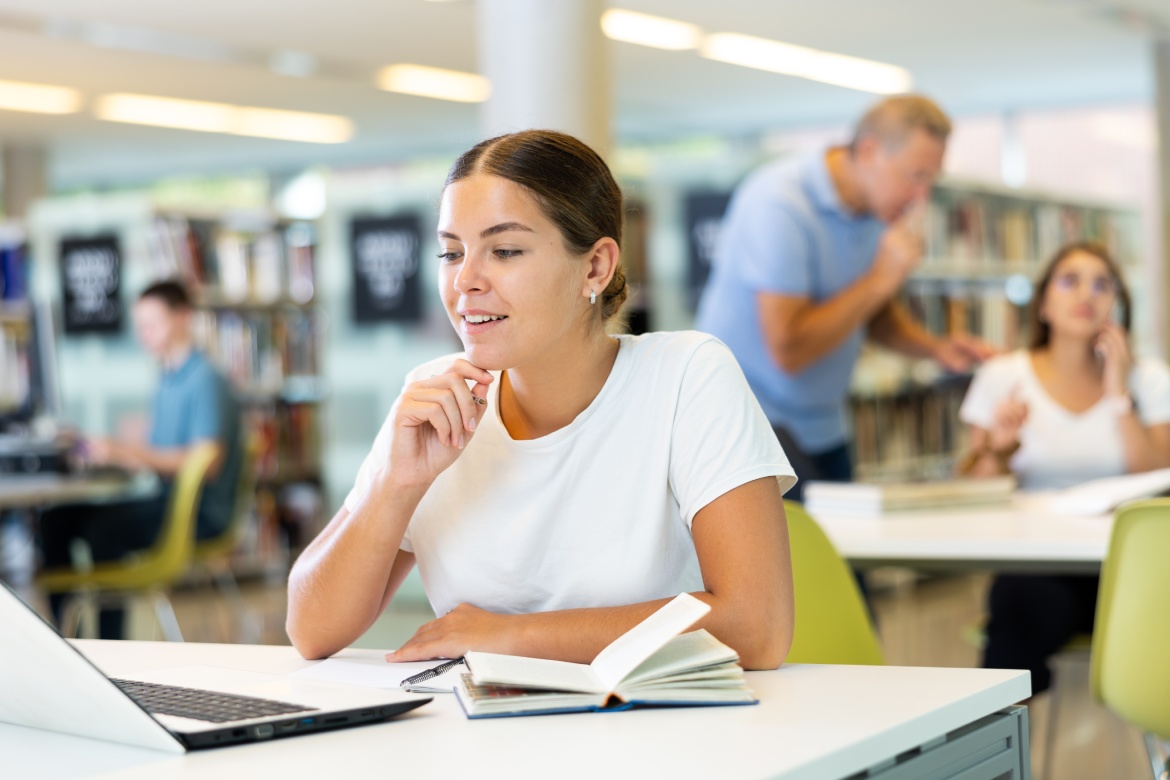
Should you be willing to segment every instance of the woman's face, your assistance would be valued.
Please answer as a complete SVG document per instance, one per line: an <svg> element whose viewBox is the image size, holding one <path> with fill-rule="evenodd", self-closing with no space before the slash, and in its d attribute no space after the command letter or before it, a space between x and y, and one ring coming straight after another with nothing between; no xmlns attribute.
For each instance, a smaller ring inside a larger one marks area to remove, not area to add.
<svg viewBox="0 0 1170 780"><path fill-rule="evenodd" d="M1109 268L1103 260L1087 252L1077 251L1062 259L1055 269L1045 295L1042 312L1054 335L1059 335L1091 339L1101 332L1108 321L1117 297L1116 286Z"/></svg>
<svg viewBox="0 0 1170 780"><path fill-rule="evenodd" d="M587 323L588 305L586 279L589 264L569 254L560 231L544 214L532 196L521 186L494 175L476 174L447 186L441 200L438 229L440 248L439 288L447 313L473 365L490 370L513 369L543 358L560 357L560 349Z"/></svg>

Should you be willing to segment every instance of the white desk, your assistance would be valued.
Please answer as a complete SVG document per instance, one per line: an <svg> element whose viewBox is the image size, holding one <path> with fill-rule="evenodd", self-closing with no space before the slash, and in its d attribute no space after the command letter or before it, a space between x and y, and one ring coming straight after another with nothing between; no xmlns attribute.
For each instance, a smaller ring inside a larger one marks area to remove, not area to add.
<svg viewBox="0 0 1170 780"><path fill-rule="evenodd" d="M90 740L0 724L0 775L7 777L72 778L99 774L105 778L229 778L255 776L280 778L453 777L559 777L782 778L786 780L835 780L894 761L894 756L942 741L945 734L989 719L1000 729L1015 728L996 761L1026 768L1011 776L1028 778L1027 721L1019 707L1007 715L994 715L1030 694L1027 672L995 670L794 665L775 672L749 673L749 681L762 702L757 706L597 713L468 721L451 695L438 695L435 701L396 720L372 726L174 756ZM206 664L285 674L308 665L290 647L181 644L80 640L76 645L109 675L194 664ZM872 777L906 777L905 763ZM377 656L374 651L348 650L346 656ZM962 736L953 734L948 746L961 742Z"/></svg>
<svg viewBox="0 0 1170 780"><path fill-rule="evenodd" d="M1076 574L1098 573L1108 548L1113 516L1059 516L1037 501L1018 496L1011 507L957 510L921 510L871 515L820 513L809 510L843 556L860 569L886 565L902 565L922 570L964 570L979 569Z"/></svg>
<svg viewBox="0 0 1170 780"><path fill-rule="evenodd" d="M42 474L0 475L0 509L27 508L56 503L95 501L107 500L136 494L142 490L139 479L114 476L67 475L46 473Z"/></svg>

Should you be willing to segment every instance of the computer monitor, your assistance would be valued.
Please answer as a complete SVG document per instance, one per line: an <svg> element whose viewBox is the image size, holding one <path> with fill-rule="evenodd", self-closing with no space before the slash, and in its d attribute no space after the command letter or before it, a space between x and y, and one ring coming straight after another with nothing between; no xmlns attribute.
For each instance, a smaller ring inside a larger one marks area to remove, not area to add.
<svg viewBox="0 0 1170 780"><path fill-rule="evenodd" d="M17 425L26 425L38 417L59 417L61 413L61 400L58 378L57 345L57 329L52 306L47 300L32 304L27 348L28 368L27 393L19 407L0 416L0 429L7 428Z"/></svg>

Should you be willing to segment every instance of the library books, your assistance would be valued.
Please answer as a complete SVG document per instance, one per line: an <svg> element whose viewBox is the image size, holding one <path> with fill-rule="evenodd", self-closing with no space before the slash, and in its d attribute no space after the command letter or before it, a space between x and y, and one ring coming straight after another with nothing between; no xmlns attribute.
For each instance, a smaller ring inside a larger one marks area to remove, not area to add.
<svg viewBox="0 0 1170 780"><path fill-rule="evenodd" d="M848 483L811 481L804 487L805 505L813 515L850 513L873 514L898 511L995 505L1007 505L1011 501L1016 485L1014 477L1006 476L983 479L952 479L924 482L871 483L852 482Z"/></svg>
<svg viewBox="0 0 1170 780"><path fill-rule="evenodd" d="M703 630L680 634L709 612L710 606L684 592L609 645L589 665L558 661L471 651L464 656L468 671L460 676L454 692L469 719L586 711L614 711L639 706L700 706L756 704L758 700L747 686L736 652Z"/></svg>

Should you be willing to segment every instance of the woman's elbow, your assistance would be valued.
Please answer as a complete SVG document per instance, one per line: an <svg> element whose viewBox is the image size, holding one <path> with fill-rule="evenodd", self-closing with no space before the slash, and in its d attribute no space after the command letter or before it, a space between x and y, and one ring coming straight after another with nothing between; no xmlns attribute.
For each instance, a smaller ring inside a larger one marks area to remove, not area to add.
<svg viewBox="0 0 1170 780"><path fill-rule="evenodd" d="M742 633L738 638L736 650L739 654L741 666L746 670L771 670L779 668L785 661L793 640L794 622L790 614L779 613L761 617L752 621L750 628Z"/></svg>

